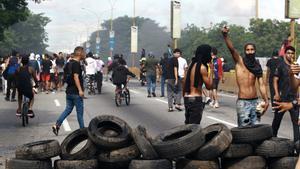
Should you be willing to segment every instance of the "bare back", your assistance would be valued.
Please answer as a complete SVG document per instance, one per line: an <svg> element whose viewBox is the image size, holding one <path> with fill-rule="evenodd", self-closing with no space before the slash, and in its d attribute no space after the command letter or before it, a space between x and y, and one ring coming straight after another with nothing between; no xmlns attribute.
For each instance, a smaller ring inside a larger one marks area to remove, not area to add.
<svg viewBox="0 0 300 169"><path fill-rule="evenodd" d="M238 93L238 98L245 99L250 99L257 98L256 86L255 85L256 79L255 75L250 72L246 67L243 62L241 57L241 61L237 63L236 64L235 69L236 75L236 79L239 90Z"/></svg>
<svg viewBox="0 0 300 169"><path fill-rule="evenodd" d="M197 88L194 87L194 81L195 71L197 64L194 64L191 70L190 75L190 93L185 93L185 97L194 96L202 96L202 90L203 80L201 80L200 79L199 84ZM200 71L201 74L201 70L196 70L199 71ZM202 74L201 75L202 77Z"/></svg>

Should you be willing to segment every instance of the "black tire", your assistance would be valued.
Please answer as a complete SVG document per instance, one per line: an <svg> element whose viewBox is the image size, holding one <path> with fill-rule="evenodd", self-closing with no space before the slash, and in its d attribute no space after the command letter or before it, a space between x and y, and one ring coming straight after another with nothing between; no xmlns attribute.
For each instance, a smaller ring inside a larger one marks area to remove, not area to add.
<svg viewBox="0 0 300 169"><path fill-rule="evenodd" d="M279 157L292 156L294 153L294 146L295 148L294 142L288 139L283 138L279 138L273 137L272 139L266 140L261 144L257 147L255 151L257 155L267 157L265 158L274 157Z"/></svg>
<svg viewBox="0 0 300 169"><path fill-rule="evenodd" d="M29 109L28 103L24 103L22 107L22 115L21 113L22 119L22 125L23 127L27 126L25 125L29 123L26 123L26 117L28 122L28 118L27 113Z"/></svg>
<svg viewBox="0 0 300 169"><path fill-rule="evenodd" d="M108 169L125 168L127 169L131 160L138 158L140 155L140 153L137 146L135 145L131 145L131 146L107 152L103 152L98 155L98 159L101 164L101 166Z"/></svg>
<svg viewBox="0 0 300 169"><path fill-rule="evenodd" d="M96 160L56 160L54 163L54 169L98 169L98 161Z"/></svg>
<svg viewBox="0 0 300 169"><path fill-rule="evenodd" d="M150 142L147 137L148 137L147 134L146 129L142 126L138 126L137 128L132 131L132 135L133 139L140 151L142 155L142 158L147 160L151 160L158 159L159 157L157 153Z"/></svg>
<svg viewBox="0 0 300 169"><path fill-rule="evenodd" d="M253 155L253 148L251 144L231 144L223 153L222 157L225 158L229 159L234 158L242 158Z"/></svg>
<svg viewBox="0 0 300 169"><path fill-rule="evenodd" d="M250 156L240 159L230 159L222 160L223 164L223 169L266 169L266 161L263 157L259 156Z"/></svg>
<svg viewBox="0 0 300 169"><path fill-rule="evenodd" d="M188 124L190 125L185 125L176 127L170 130L166 131L162 133L156 137L152 144L154 148L157 152L161 158L171 159L174 158L184 156L193 152L199 148L204 144L205 139L202 130L199 125L193 124Z"/></svg>
<svg viewBox="0 0 300 169"><path fill-rule="evenodd" d="M93 142L88 138L88 135L87 128L82 128L84 129L80 129L76 130L67 136L63 141L61 145L62 152L60 156L62 160L85 160L94 158L96 153L97 153L97 149ZM71 153L74 148L81 143L83 142L86 141L85 145L78 151L74 153Z"/></svg>
<svg viewBox="0 0 300 169"><path fill-rule="evenodd" d="M237 127L231 129L232 134L234 143L247 143L260 142L268 139L272 137L272 128L270 125L266 124L258 124L258 125L242 127L239 128Z"/></svg>
<svg viewBox="0 0 300 169"><path fill-rule="evenodd" d="M129 169L172 169L172 163L168 160L163 159L161 160L132 160L129 166Z"/></svg>
<svg viewBox="0 0 300 169"><path fill-rule="evenodd" d="M17 159L11 158L13 159L7 159L6 162L6 168L4 169L52 169L52 164L51 160L40 161L36 160L25 160Z"/></svg>
<svg viewBox="0 0 300 169"><path fill-rule="evenodd" d="M192 160L182 158L177 161L176 162L176 169L218 169L220 168L218 159L213 160L209 161Z"/></svg>
<svg viewBox="0 0 300 169"><path fill-rule="evenodd" d="M298 159L298 157L282 157L284 158L274 159L270 160L269 167L269 169L295 169Z"/></svg>
<svg viewBox="0 0 300 169"><path fill-rule="evenodd" d="M58 156L61 152L61 149L58 141L56 140L46 140L44 141L33 142L31 143L25 144L17 148L15 153L16 155L16 159L31 160L43 160Z"/></svg>
<svg viewBox="0 0 300 169"><path fill-rule="evenodd" d="M90 139L97 145L101 148L104 149L109 150L121 148L130 145L132 139L131 136L131 129L129 125L124 121L118 117L105 115L103 116L99 116L92 119L89 125L88 130L88 134ZM108 136L104 135L104 134L106 130L112 130L116 132L117 132L117 136Z"/></svg>
<svg viewBox="0 0 300 169"><path fill-rule="evenodd" d="M121 104L122 102L122 101L121 97L119 93L116 93L115 96L115 103L118 108Z"/></svg>
<svg viewBox="0 0 300 169"><path fill-rule="evenodd" d="M124 94L125 94L125 102L127 106L130 105L130 93L129 90L127 88ZM126 93L126 94L125 93Z"/></svg>
<svg viewBox="0 0 300 169"><path fill-rule="evenodd" d="M218 123L209 126L203 129L202 133L205 135L205 144L190 157L195 160L213 160L215 159L223 153L230 145L232 140L232 136L230 131L228 127L223 124Z"/></svg>

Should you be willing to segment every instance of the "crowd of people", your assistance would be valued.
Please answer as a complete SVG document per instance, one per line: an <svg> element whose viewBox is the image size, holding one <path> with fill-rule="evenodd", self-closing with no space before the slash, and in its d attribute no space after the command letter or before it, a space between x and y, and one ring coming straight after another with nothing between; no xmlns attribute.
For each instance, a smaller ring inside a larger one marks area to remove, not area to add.
<svg viewBox="0 0 300 169"><path fill-rule="evenodd" d="M65 118L72 112L74 106L76 107L77 115L80 128L84 128L83 115L83 109L84 89L88 89L88 94L96 94L96 88L101 94L103 75L105 64L102 60L91 53L86 54L83 47L76 47L73 53L66 56L62 53L49 55L45 54L41 56L37 54L23 55L23 56L13 51L12 56L4 58L1 65L2 83L6 101L16 101L15 97L17 92L19 104L16 115L20 116L22 96L26 96L31 100L28 115L34 117L32 107L34 100L34 96L33 87L38 87L47 94L51 92L61 91L65 82L67 84L66 91L66 108L57 120L56 124L52 126L53 132L57 135L60 127ZM272 124L273 133L276 137L285 111L289 111L292 119L294 138L295 142L299 140L299 111L297 89L299 80L294 78L300 71L299 66L295 66L295 48L289 45L282 46L281 51L274 51L271 58L267 64L267 78L263 78L263 71L261 66L256 57L256 46L252 43L247 43L244 47L244 57L236 50L229 36L229 29L225 27L221 31L226 45L231 53L233 61L235 64L235 72L238 91L238 98L236 103L237 117L237 123L239 127L258 124L261 118L267 110L269 106L269 97L267 93L267 83L269 84L271 104L273 108L274 116ZM160 81L161 88L160 97L167 97L168 103L168 111L171 112L175 109L179 111L185 110L185 124L200 124L206 103L215 109L220 107L218 95L218 84L225 81L223 70L224 60L218 56L218 50L206 44L197 47L195 51L194 56L189 62L185 59L181 50L177 48L173 50L169 45L161 60L158 60L150 51L147 57L145 49L143 49L140 62L141 70L140 78L145 78L147 85L146 89L147 93L147 98L156 97L156 87L157 81ZM127 76L135 77L136 75L129 71L127 64L123 56L116 55L112 58L109 58L107 64L107 81L109 72L112 72L111 80L116 86L116 92L126 85L127 81ZM263 101L259 102L257 88ZM167 92L165 96L165 84ZM260 110L256 107L260 106ZM258 89L256 86L257 81Z"/></svg>

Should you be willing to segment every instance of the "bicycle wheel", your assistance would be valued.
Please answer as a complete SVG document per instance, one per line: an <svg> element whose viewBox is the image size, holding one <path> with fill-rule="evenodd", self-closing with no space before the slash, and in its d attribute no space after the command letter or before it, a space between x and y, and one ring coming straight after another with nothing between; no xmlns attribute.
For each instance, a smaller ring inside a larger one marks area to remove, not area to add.
<svg viewBox="0 0 300 169"><path fill-rule="evenodd" d="M120 106L122 101L121 98L122 100L120 92L119 92L115 94L115 100L116 106Z"/></svg>
<svg viewBox="0 0 300 169"><path fill-rule="evenodd" d="M21 114L22 118L22 125L24 128L27 123L28 125L28 116L27 115L29 106L28 103L24 103L22 107L22 116Z"/></svg>
<svg viewBox="0 0 300 169"><path fill-rule="evenodd" d="M125 98L125 102L127 106L130 104L130 93L128 89L126 89L124 93Z"/></svg>

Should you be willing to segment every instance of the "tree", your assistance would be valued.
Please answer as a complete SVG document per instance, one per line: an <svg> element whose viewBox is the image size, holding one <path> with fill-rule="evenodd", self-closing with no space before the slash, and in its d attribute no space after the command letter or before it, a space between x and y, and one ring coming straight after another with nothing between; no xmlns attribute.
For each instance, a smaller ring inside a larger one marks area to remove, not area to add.
<svg viewBox="0 0 300 169"><path fill-rule="evenodd" d="M48 41L47 34L45 31L45 27L50 21L51 20L47 17L43 16L43 14L34 14L30 13L26 21L20 22L10 27L6 30L4 32L4 40L0 42L0 54L6 54L11 52L11 50L15 50L21 53L28 53L32 52L39 53L43 53L48 45L44 44Z"/></svg>
<svg viewBox="0 0 300 169"><path fill-rule="evenodd" d="M6 29L10 26L18 22L26 20L27 17L29 13L29 11L27 7L27 2L24 0L1 0L0 3L0 41L3 40L4 34L3 34L5 29Z"/></svg>
<svg viewBox="0 0 300 169"><path fill-rule="evenodd" d="M288 22L266 19L268 20L258 19L251 19L250 24L248 29L242 26L236 25L229 25L231 30L230 35L233 42L234 46L243 57L244 53L244 46L247 42L251 42L255 44L257 48L256 52L258 57L270 57L274 49L279 49L283 40L286 39L289 33L289 24ZM225 21L220 23L216 24L209 28L200 28L194 25L187 25L187 27L183 29L182 33L182 37L179 44L181 49L183 50L184 56L189 59L194 56L194 52L199 45L204 44L208 44L218 49L219 56L224 57L228 61L229 65L233 66L233 62L230 54L225 44L222 36L220 31L223 25L228 25ZM297 37L300 37L300 31L297 33ZM300 26L298 24L297 27L300 30ZM299 48L297 52L300 52Z"/></svg>
<svg viewBox="0 0 300 169"><path fill-rule="evenodd" d="M167 32L165 27L159 26L155 21L148 18L138 17L136 19L136 24L139 28L138 37L138 47L140 52L142 48L146 49L146 53L153 52L156 57L161 57L167 49L167 45L170 41L170 33ZM131 34L132 18L127 16L123 16L113 20L113 29L115 32L115 43L114 54L123 54L128 63L131 63L131 54L130 50L131 40L130 42ZM100 32L101 41L100 45L101 47L100 54L102 55L109 56L109 40L110 20L106 20L101 26L105 29ZM91 51L95 53L96 45L95 43L96 39L96 32L91 33L91 41L90 39L91 47ZM139 53L135 64L137 64L140 57Z"/></svg>

